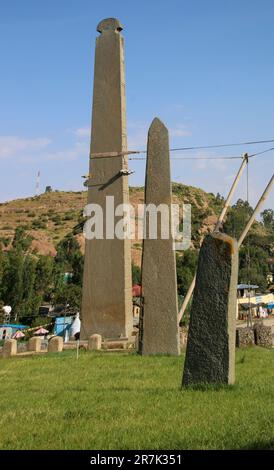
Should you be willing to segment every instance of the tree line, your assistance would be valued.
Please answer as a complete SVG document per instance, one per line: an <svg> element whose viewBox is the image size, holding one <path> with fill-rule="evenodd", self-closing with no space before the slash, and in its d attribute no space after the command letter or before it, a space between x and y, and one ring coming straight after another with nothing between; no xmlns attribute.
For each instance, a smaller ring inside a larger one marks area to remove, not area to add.
<svg viewBox="0 0 274 470"><path fill-rule="evenodd" d="M34 319L38 314L39 308L45 301L56 305L65 305L69 304L74 309L79 310L81 301L81 291L84 259L78 242L72 234L68 234L57 246L57 255L53 257L49 255L39 255L31 250L32 237L28 235L23 227L18 227L15 231L15 233L10 251L4 253L0 246L0 302L4 305L12 305L12 316L17 320L28 324L32 324ZM65 273L71 273L71 277L65 280Z"/></svg>
<svg viewBox="0 0 274 470"><path fill-rule="evenodd" d="M80 311L84 258L78 242L73 233L69 233L58 243L56 256L40 255L31 249L32 238L23 227L17 227L10 250L4 251L0 241L0 305L11 305L13 310L13 318L27 324L32 324L37 317L40 306L45 302L62 306L68 305L76 311ZM262 222L255 222L256 230L252 230L240 250L239 257L239 283L249 283L256 284L264 291L267 287L267 275L271 269L269 259L273 257L274 245L274 210L266 209L261 214ZM193 248L176 255L178 294L182 302L196 270L199 252L198 248ZM229 210L223 230L237 239L248 220L253 210L247 202L240 199ZM141 284L141 271L139 267L133 264L132 269L133 284ZM69 273L68 279L65 279L65 273Z"/></svg>

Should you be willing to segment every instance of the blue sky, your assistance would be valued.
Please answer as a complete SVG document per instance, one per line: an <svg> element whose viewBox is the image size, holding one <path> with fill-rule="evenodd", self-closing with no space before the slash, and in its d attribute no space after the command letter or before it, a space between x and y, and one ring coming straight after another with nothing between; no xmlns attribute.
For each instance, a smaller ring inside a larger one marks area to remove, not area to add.
<svg viewBox="0 0 274 470"><path fill-rule="evenodd" d="M48 185L61 190L78 190L82 188L81 175L87 173L92 94L93 68L96 27L99 21L106 17L118 17L124 26L126 62L126 84L128 139L130 149L145 148L147 131L152 119L157 115L170 130L170 146L175 147L256 140L274 139L274 67L273 54L274 32L274 0L187 0L110 0L9 0L0 0L0 166L1 170L0 201L35 194L35 175L41 170L41 191ZM171 179L225 195L240 164L240 160L216 161L173 161ZM273 171L273 153L250 161L250 200L253 205L267 183ZM267 144L260 146L189 152L184 153L188 156L240 155L243 151L255 152L272 146ZM131 186L144 184L145 161L129 163L135 174L129 178ZM246 190L244 177L234 199L245 196ZM265 207L274 207L273 191Z"/></svg>

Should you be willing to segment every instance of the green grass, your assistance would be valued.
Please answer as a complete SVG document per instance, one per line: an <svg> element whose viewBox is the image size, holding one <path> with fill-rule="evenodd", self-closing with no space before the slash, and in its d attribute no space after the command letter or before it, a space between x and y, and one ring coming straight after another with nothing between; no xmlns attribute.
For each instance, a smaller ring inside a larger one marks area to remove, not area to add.
<svg viewBox="0 0 274 470"><path fill-rule="evenodd" d="M74 351L35 357L0 360L0 401L1 405L0 428L0 449L7 449L274 449L274 389L273 385L274 351L257 348L237 351L236 365L237 381L234 386L227 387L180 390L183 359L164 356L144 357L133 355L81 352L78 362Z"/></svg>

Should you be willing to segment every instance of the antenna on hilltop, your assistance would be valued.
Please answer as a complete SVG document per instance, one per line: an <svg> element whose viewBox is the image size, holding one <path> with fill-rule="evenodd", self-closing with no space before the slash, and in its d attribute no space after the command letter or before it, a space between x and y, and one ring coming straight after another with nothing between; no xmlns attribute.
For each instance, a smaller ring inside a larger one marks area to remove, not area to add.
<svg viewBox="0 0 274 470"><path fill-rule="evenodd" d="M40 192L40 169L37 174L36 180L36 184L35 188L36 188L35 192L36 194L34 195L38 196Z"/></svg>

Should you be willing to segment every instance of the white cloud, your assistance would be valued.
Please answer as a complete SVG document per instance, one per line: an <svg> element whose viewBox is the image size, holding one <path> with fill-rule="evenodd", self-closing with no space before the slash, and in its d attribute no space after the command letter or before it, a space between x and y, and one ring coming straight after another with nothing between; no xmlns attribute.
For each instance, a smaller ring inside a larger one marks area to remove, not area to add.
<svg viewBox="0 0 274 470"><path fill-rule="evenodd" d="M147 137L150 124L143 122L130 122L128 125L128 147L133 150L145 149L147 144ZM172 128L168 128L170 138L183 137L190 136L191 134L190 130L187 129L185 125L178 124Z"/></svg>
<svg viewBox="0 0 274 470"><path fill-rule="evenodd" d="M227 171L228 167L227 166L227 162L224 161L226 160L218 159L218 157L210 157L213 159L202 159L198 159L199 157L198 156L195 167L199 170L215 170L219 172L223 172Z"/></svg>
<svg viewBox="0 0 274 470"><path fill-rule="evenodd" d="M185 108L185 106L181 104L175 104L174 108L178 110L184 110Z"/></svg>
<svg viewBox="0 0 274 470"><path fill-rule="evenodd" d="M49 138L37 138L29 139L16 136L0 136L0 159L6 159L11 157L15 160L26 163L35 163L43 161L58 160L74 160L81 157L87 157L89 153L89 142L84 140L74 142L71 147L58 150L49 151L47 148L52 142ZM80 128L78 135L83 136L85 131L80 132Z"/></svg>
<svg viewBox="0 0 274 470"><path fill-rule="evenodd" d="M40 150L46 148L51 142L51 140L47 138L39 138L29 139L21 138L17 136L0 136L0 158L16 157L18 155L22 155L22 153L27 152Z"/></svg>
<svg viewBox="0 0 274 470"><path fill-rule="evenodd" d="M91 131L90 127L84 127L76 129L73 133L79 138L83 138L90 137Z"/></svg>
<svg viewBox="0 0 274 470"><path fill-rule="evenodd" d="M175 127L170 129L169 132L170 137L183 137L190 136L192 135L191 131L186 128L186 126L182 125L178 125Z"/></svg>
<svg viewBox="0 0 274 470"><path fill-rule="evenodd" d="M147 142L147 137L149 126L147 123L143 122L129 122L128 127L128 148L131 150L142 150L146 148Z"/></svg>
<svg viewBox="0 0 274 470"><path fill-rule="evenodd" d="M30 163L37 162L37 160L41 161L64 160L68 161L75 160L82 157L86 157L88 160L89 150L89 142L77 142L71 147L66 149L53 151L51 152L40 153L39 156L34 157L30 156L26 156L21 159L25 162Z"/></svg>

